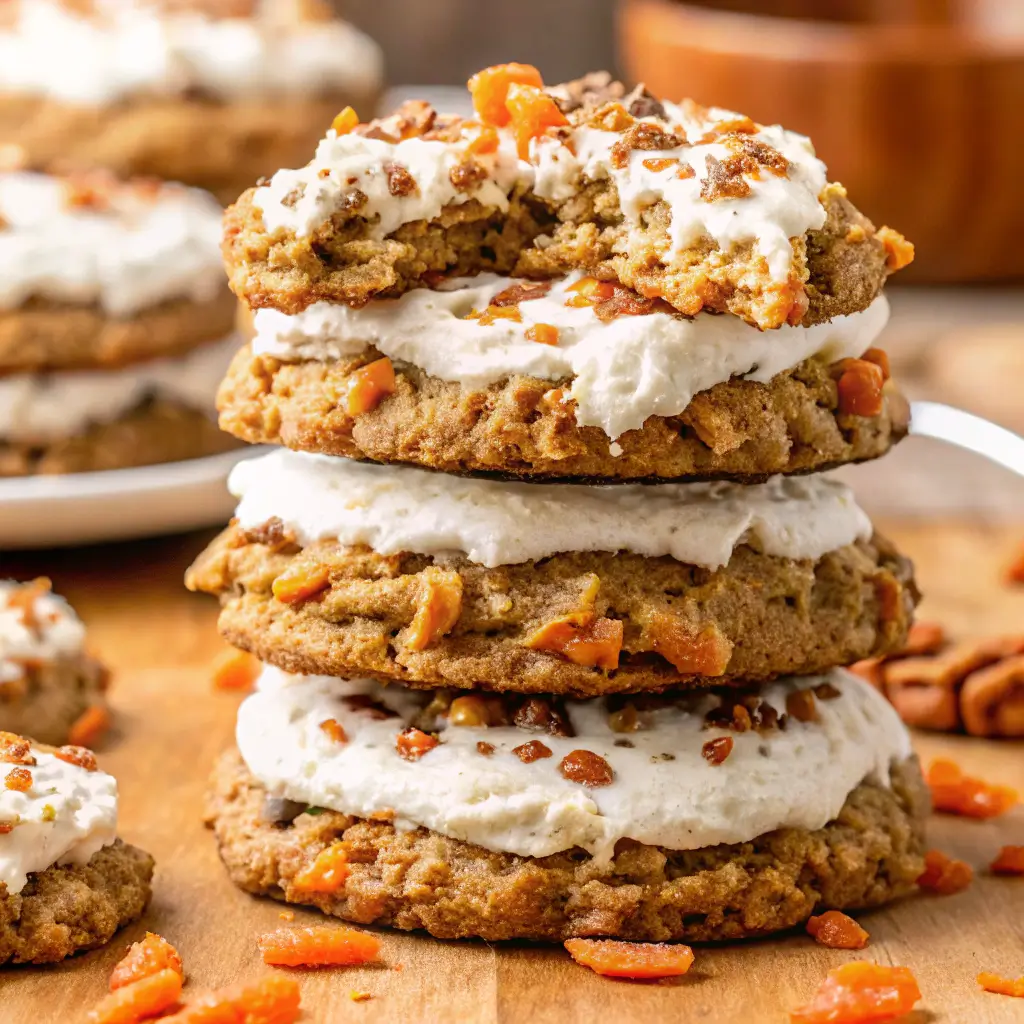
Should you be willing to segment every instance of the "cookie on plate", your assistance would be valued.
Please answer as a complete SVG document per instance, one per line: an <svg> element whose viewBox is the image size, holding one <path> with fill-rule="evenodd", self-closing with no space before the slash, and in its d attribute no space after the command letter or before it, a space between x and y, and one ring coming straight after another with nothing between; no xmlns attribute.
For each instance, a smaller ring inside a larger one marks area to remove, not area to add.
<svg viewBox="0 0 1024 1024"><path fill-rule="evenodd" d="M98 769L93 752L79 746L45 747L6 731L0 737L0 963L50 963L105 944L119 928L140 916L150 900L153 859L147 854L116 837L118 793L116 779Z"/></svg>

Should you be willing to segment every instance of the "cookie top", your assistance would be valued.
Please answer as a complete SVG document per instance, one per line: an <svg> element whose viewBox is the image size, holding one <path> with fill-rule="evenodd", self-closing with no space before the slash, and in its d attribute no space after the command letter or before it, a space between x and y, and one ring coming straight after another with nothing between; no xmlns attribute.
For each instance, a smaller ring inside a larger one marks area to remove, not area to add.
<svg viewBox="0 0 1024 1024"><path fill-rule="evenodd" d="M382 55L374 40L336 17L323 0L85 0L24 0L6 5L6 22L0 22L0 91L34 95L76 105L108 105L133 97L203 94L229 101L264 95L304 96L375 87L382 79Z"/></svg>
<svg viewBox="0 0 1024 1024"><path fill-rule="evenodd" d="M768 334L733 316L685 317L662 300L647 299L628 289L577 272L554 282L535 282L489 274L447 281L437 289L417 288L396 299L380 299L356 309L340 303L319 302L292 316L265 308L255 312L253 352L287 361L336 361L365 354L369 348L442 380L477 389L517 376L572 381L563 391L564 400L574 402L577 425L600 427L612 441L631 430L640 430L650 416L677 416L688 407L694 395L737 376L762 383L814 356L828 362L861 356L875 341L888 320L888 301L880 295L867 309L809 327L785 325Z"/></svg>
<svg viewBox="0 0 1024 1024"><path fill-rule="evenodd" d="M262 458L241 462L233 471L228 485L240 501L236 514L240 528L256 528L275 518L303 544L329 539L348 545L366 544L382 555L410 552L427 555L462 554L475 563L490 567L543 559L563 551L628 551L650 557L670 555L678 561L713 569L728 563L736 546L747 543L771 556L810 560L871 535L871 523L846 486L822 476L777 477L758 485L715 483L598 486L529 484L458 477L401 466L363 464L347 459L278 450Z"/></svg>
<svg viewBox="0 0 1024 1024"><path fill-rule="evenodd" d="M499 852L539 857L578 847L607 860L621 838L681 851L747 841L779 828L819 829L836 816L853 789L865 780L888 786L891 765L911 755L909 735L886 700L862 680L844 671L771 683L756 696L740 693L654 696L618 702L467 696L455 700L360 680L289 676L266 668L258 689L240 708L236 737L247 766L271 795L364 818L390 821L399 829L422 827Z"/></svg>
<svg viewBox="0 0 1024 1024"><path fill-rule="evenodd" d="M225 287L218 252L221 211L215 200L204 192L154 180L121 182L101 172L62 177L13 170L0 173L0 310L14 310L33 298L98 306L109 316L126 317L171 299L186 298L199 302L213 298Z"/></svg>
<svg viewBox="0 0 1024 1024"><path fill-rule="evenodd" d="M79 658L84 652L85 628L73 609L65 600L51 592L49 579L40 578L32 582L21 584L8 580L0 580L0 683L11 682L24 677L29 666L49 665L58 661Z"/></svg>
<svg viewBox="0 0 1024 1024"><path fill-rule="evenodd" d="M117 818L117 780L97 769L93 752L81 747L44 748L12 733L0 733L0 772L3 776L3 786L0 790L0 880L9 895L22 891L29 875L59 863L85 864L101 848L115 842Z"/></svg>

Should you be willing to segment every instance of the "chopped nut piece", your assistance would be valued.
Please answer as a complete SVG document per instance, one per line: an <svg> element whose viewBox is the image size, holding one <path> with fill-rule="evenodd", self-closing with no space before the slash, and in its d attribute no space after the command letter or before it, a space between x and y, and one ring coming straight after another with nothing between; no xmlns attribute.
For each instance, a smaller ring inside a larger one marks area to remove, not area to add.
<svg viewBox="0 0 1024 1024"><path fill-rule="evenodd" d="M592 612L572 614L550 622L533 633L524 643L527 647L559 654L576 664L608 670L617 668L622 644L624 627L622 621L605 618L596 618Z"/></svg>
<svg viewBox="0 0 1024 1024"><path fill-rule="evenodd" d="M512 749L512 753L516 755L523 763L531 763L537 760L552 757L552 752L545 744L538 740L532 740L528 742Z"/></svg>
<svg viewBox="0 0 1024 1024"><path fill-rule="evenodd" d="M704 743L702 747L702 756L712 765L718 765L724 762L732 752L734 745L733 737L718 737Z"/></svg>
<svg viewBox="0 0 1024 1024"><path fill-rule="evenodd" d="M728 161L723 163L710 154L705 157L706 169L706 177L701 180L700 197L708 203L724 199L736 199L748 197L751 191L749 183L742 177L742 168Z"/></svg>
<svg viewBox="0 0 1024 1024"><path fill-rule="evenodd" d="M460 616L462 607L463 582L459 573L445 570L435 567L430 567L421 574L422 581L417 599L417 609L404 640L405 646L414 651L423 651L451 631Z"/></svg>
<svg viewBox="0 0 1024 1024"><path fill-rule="evenodd" d="M605 759L589 750L578 749L571 752L562 759L559 766L560 774L570 781L592 788L610 785L614 780L613 770Z"/></svg>
<svg viewBox="0 0 1024 1024"><path fill-rule="evenodd" d="M918 886L941 895L951 895L966 889L973 879L973 869L963 861L951 858L940 850L929 850L925 856L925 870L917 881Z"/></svg>
<svg viewBox="0 0 1024 1024"><path fill-rule="evenodd" d="M564 946L575 962L605 976L640 979L652 979L681 976L687 973L695 958L691 948L682 944L624 942L613 940L576 938L565 941Z"/></svg>
<svg viewBox="0 0 1024 1024"><path fill-rule="evenodd" d="M474 109L483 123L500 127L508 124L512 117L506 105L510 88L514 83L539 88L543 86L543 80L539 71L531 65L515 63L507 63L486 68L472 76L467 83Z"/></svg>
<svg viewBox="0 0 1024 1024"><path fill-rule="evenodd" d="M623 707L612 712L609 716L609 726L612 731L617 733L634 732L640 728L640 720L635 705L627 702Z"/></svg>
<svg viewBox="0 0 1024 1024"><path fill-rule="evenodd" d="M14 767L6 774L4 783L6 789L24 792L31 788L33 778L31 773L28 769L19 767Z"/></svg>
<svg viewBox="0 0 1024 1024"><path fill-rule="evenodd" d="M328 718L320 723L320 729L336 743L343 744L348 742L348 737L342 725L335 718Z"/></svg>
<svg viewBox="0 0 1024 1024"><path fill-rule="evenodd" d="M906 967L885 966L863 961L852 961L831 970L810 1003L790 1013L791 1024L868 1024L890 1020L910 1012L922 996L912 972Z"/></svg>
<svg viewBox="0 0 1024 1024"><path fill-rule="evenodd" d="M496 748L493 744L483 741L478 741L476 745L478 753L484 756L492 756Z"/></svg>
<svg viewBox="0 0 1024 1024"><path fill-rule="evenodd" d="M32 766L36 764L36 759L31 753L31 746L28 740L16 734L8 732L0 732L0 763L5 763Z"/></svg>
<svg viewBox="0 0 1024 1024"><path fill-rule="evenodd" d="M320 851L314 860L294 877L293 884L295 888L304 892L335 893L342 889L351 872L348 864L347 847L341 842L335 842Z"/></svg>
<svg viewBox="0 0 1024 1024"><path fill-rule="evenodd" d="M990 866L990 870L995 874L1014 875L1024 876L1024 846L1016 845L1004 845L1000 850L997 856Z"/></svg>
<svg viewBox="0 0 1024 1024"><path fill-rule="evenodd" d="M786 697L786 711L789 716L801 722L812 722L820 719L813 690L809 689L790 690Z"/></svg>
<svg viewBox="0 0 1024 1024"><path fill-rule="evenodd" d="M490 301L490 306L501 308L511 306L517 306L524 302L540 299L549 293L552 286L550 282L518 282L497 293Z"/></svg>
<svg viewBox="0 0 1024 1024"><path fill-rule="evenodd" d="M315 926L297 929L281 929L258 937L257 942L265 963L277 966L350 966L372 962L378 959L380 951L380 941L375 935L349 928L325 926Z"/></svg>
<svg viewBox="0 0 1024 1024"><path fill-rule="evenodd" d="M98 767L95 755L91 750L80 746L66 745L54 751L54 756L63 761L73 764L90 772L96 771Z"/></svg>
<svg viewBox="0 0 1024 1024"><path fill-rule="evenodd" d="M371 718L375 720L383 720L394 717L398 717L397 713L392 710L380 701L367 694L354 694L343 698L343 702L350 710L367 714Z"/></svg>
<svg viewBox="0 0 1024 1024"><path fill-rule="evenodd" d="M949 760L939 759L932 762L925 776L931 790L933 807L937 811L984 819L1001 815L1017 804L1018 798L1016 791L1006 786L989 784L980 779L964 775L958 765Z"/></svg>
<svg viewBox="0 0 1024 1024"><path fill-rule="evenodd" d="M271 589L274 597L282 603L291 604L306 600L319 594L330 587L330 571L327 565L312 565L300 562L291 565L273 581Z"/></svg>
<svg viewBox="0 0 1024 1024"><path fill-rule="evenodd" d="M813 693L819 700L826 701L837 699L841 696L841 691L832 684L826 681L813 687Z"/></svg>
<svg viewBox="0 0 1024 1024"><path fill-rule="evenodd" d="M644 150L651 151L675 149L685 142L685 137L666 131L658 125L650 122L638 121L626 129L618 140L611 146L610 159L613 166L620 169L628 167L631 150Z"/></svg>
<svg viewBox="0 0 1024 1024"><path fill-rule="evenodd" d="M869 934L857 922L847 915L839 911L831 910L819 916L813 916L807 921L806 929L818 944L831 948L846 949L863 949L868 945Z"/></svg>
<svg viewBox="0 0 1024 1024"><path fill-rule="evenodd" d="M564 704L559 698L531 697L524 698L522 703L516 710L513 717L513 723L520 729L545 732L551 735L570 737L575 735L574 731L565 710Z"/></svg>
<svg viewBox="0 0 1024 1024"><path fill-rule="evenodd" d="M708 676L722 676L725 672L732 654L733 644L716 626L711 624L695 629L682 618L673 614L659 612L651 616L646 628L653 650L662 656L680 672Z"/></svg>
<svg viewBox="0 0 1024 1024"><path fill-rule="evenodd" d="M450 705L448 717L449 723L454 726L479 727L485 727L489 725L487 704L482 696L475 694L469 694L454 699Z"/></svg>
<svg viewBox="0 0 1024 1024"><path fill-rule="evenodd" d="M839 361L835 366L840 375L837 382L838 396L838 410L840 414L870 417L880 415L884 406L883 393L884 377L881 367L864 359L845 359Z"/></svg>
<svg viewBox="0 0 1024 1024"><path fill-rule="evenodd" d="M400 756L404 759L410 761L418 760L439 744L439 739L414 727L408 727L396 736L396 748Z"/></svg>
<svg viewBox="0 0 1024 1024"><path fill-rule="evenodd" d="M390 359L385 356L361 367L352 373L346 398L346 406L348 414L353 417L372 411L383 401L396 390L394 369Z"/></svg>
<svg viewBox="0 0 1024 1024"><path fill-rule="evenodd" d="M394 197L402 197L419 193L419 187L415 179L406 167L393 162L384 164L384 171L387 177L389 194Z"/></svg>
<svg viewBox="0 0 1024 1024"><path fill-rule="evenodd" d="M346 106L332 121L331 127L339 136L351 133L359 124L359 118L354 109L350 106Z"/></svg>

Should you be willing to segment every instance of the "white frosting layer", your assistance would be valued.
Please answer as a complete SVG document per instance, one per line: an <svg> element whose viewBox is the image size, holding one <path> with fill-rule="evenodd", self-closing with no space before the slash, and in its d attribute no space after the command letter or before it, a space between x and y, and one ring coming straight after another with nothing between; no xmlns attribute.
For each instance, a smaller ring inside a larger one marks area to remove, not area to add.
<svg viewBox="0 0 1024 1024"><path fill-rule="evenodd" d="M79 434L93 424L113 422L151 396L162 398L214 416L216 391L240 340L233 335L220 341L202 345L179 357L138 362L115 370L94 370L0 376L0 440L27 443L42 443Z"/></svg>
<svg viewBox="0 0 1024 1024"><path fill-rule="evenodd" d="M790 719L785 730L738 733L704 728L703 714L718 703L716 698L698 694L681 705L640 713L645 728L627 734L612 732L603 700L566 702L575 737L552 736L509 727L474 728L435 722L441 744L413 763L396 754L395 737L429 699L429 695L364 680L345 681L326 677L291 677L267 667L257 690L240 708L236 736L245 763L270 794L364 818L391 809L398 829L422 827L496 851L539 857L578 846L605 859L622 837L679 850L747 841L780 827L816 830L836 817L850 792L865 779L888 785L891 763L911 755L909 736L890 704L868 684L840 669L823 676L784 680L764 688L764 700L782 714L787 691L828 681L842 693L837 699L817 701L820 721L805 723ZM562 757L581 748L605 758L615 775L611 785L592 789L564 779L558 770ZM401 717L380 719L345 705L345 695L369 694ZM712 766L701 754L703 743L731 734L735 748L722 764ZM524 764L511 750L536 738L551 750L553 756ZM331 739L319 725L333 717L349 736L347 744ZM495 746L490 757L477 752L479 741ZM626 739L632 748L615 746Z"/></svg>
<svg viewBox="0 0 1024 1024"><path fill-rule="evenodd" d="M0 822L16 823L10 833L0 834L0 881L6 885L8 894L16 894L24 888L29 873L41 871L55 864L85 864L101 848L113 842L116 836L118 793L116 779L102 771L89 771L33 747L32 753L38 762L35 766L0 764ZM6 788L2 780L13 768L23 768L32 774L32 786L24 792Z"/></svg>
<svg viewBox="0 0 1024 1024"><path fill-rule="evenodd" d="M369 37L343 21L291 22L264 17L216 19L197 11L164 14L136 2L106 0L98 16L85 18L50 0L24 0L13 26L0 34L0 90L28 93L80 105L106 105L140 94L175 95L194 89L228 100L264 95L306 95L346 89L372 90L382 79L382 56L378 47Z"/></svg>
<svg viewBox="0 0 1024 1024"><path fill-rule="evenodd" d="M375 237L383 237L405 222L437 216L443 205L474 198L503 210L515 185L533 189L541 197L559 201L572 196L582 181L611 180L616 185L626 221L636 226L649 206L664 200L670 211L669 243L660 259L670 265L676 253L709 236L724 250L748 244L764 258L773 281L787 281L794 261L790 240L825 224L825 211L818 197L827 182L826 170L807 138L777 126L759 126L742 139L771 147L789 162L783 176L761 166L741 174L750 192L744 198L702 198L702 181L708 174L708 157L722 162L737 154L722 141L700 141L719 125L742 117L729 111L665 103L665 120L643 119L670 129L682 129L688 142L667 150L632 150L621 168L613 160L612 147L623 135L585 127L560 128L560 138L543 136L530 142L529 160L519 160L510 128L498 129L501 142L498 153L473 158L487 173L476 189L458 193L449 179L449 169L465 157L468 145L481 134L479 126L464 127L459 141L447 143L409 139L393 143L329 131L306 168L278 171L268 186L257 190L254 201L271 233L280 227L306 237L346 204L354 187L365 193L369 201L358 210L360 216L382 218L374 227ZM402 199L389 196L385 166L391 162L407 168L418 191ZM643 165L652 159L677 161L658 171ZM684 163L695 172L689 178L678 175Z"/></svg>
<svg viewBox="0 0 1024 1024"><path fill-rule="evenodd" d="M105 209L69 206L66 181L39 174L12 172L0 174L0 309L14 309L32 297L75 303L98 303L109 316L128 317L145 308L171 299L210 300L225 286L220 254L221 209L213 198L202 191L164 184L155 195L130 185L105 190Z"/></svg>
<svg viewBox="0 0 1024 1024"><path fill-rule="evenodd" d="M26 662L48 664L64 659L74 659L82 654L85 638L85 628L70 605L62 598L48 591L35 594L28 618L21 607L8 607L8 601L23 588L13 581L0 580L0 683L13 681L24 677ZM0 396L0 409L4 400Z"/></svg>
<svg viewBox="0 0 1024 1024"><path fill-rule="evenodd" d="M871 524L847 487L823 476L777 477L759 486L717 483L594 486L515 483L458 477L405 466L363 464L348 459L279 450L263 457L238 463L229 480L230 490L241 499L236 514L243 527L256 526L278 516L306 544L333 538L345 544L366 544L383 555L407 551L430 555L461 553L474 562L490 567L541 559L560 552L625 550L650 557L669 555L680 561L715 569L727 563L736 545L746 542L772 556L811 560L871 534Z"/></svg>
<svg viewBox="0 0 1024 1024"><path fill-rule="evenodd" d="M518 374L553 380L573 378L566 395L575 401L577 423L601 428L612 439L641 426L650 415L671 416L683 412L695 394L738 375L761 383L813 356L829 361L862 355L884 329L890 307L881 295L866 310L811 327L783 326L772 332L761 332L738 317L706 315L690 318L658 312L647 315L622 315L603 323L591 307L568 307L569 289L582 275L576 274L554 283L547 295L519 303L521 322L502 318L486 325L466 316L484 310L495 295L515 282L492 275L449 282L441 292L418 288L395 300L376 300L359 309L321 301L292 316L268 308L255 312L253 350L285 360L334 360L360 354L369 344L393 359L416 366L433 376L477 389ZM556 346L529 340L525 332L538 323L558 328Z"/></svg>

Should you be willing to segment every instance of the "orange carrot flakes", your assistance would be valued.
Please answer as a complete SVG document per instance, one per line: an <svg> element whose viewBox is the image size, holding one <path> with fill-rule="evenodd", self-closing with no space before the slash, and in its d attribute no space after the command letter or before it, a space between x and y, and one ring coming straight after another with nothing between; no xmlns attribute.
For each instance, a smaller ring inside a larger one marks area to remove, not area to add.
<svg viewBox="0 0 1024 1024"><path fill-rule="evenodd" d="M686 974L695 959L691 947L677 944L630 942L581 938L567 940L564 945L575 962L605 976L638 979L653 979L678 976Z"/></svg>
<svg viewBox="0 0 1024 1024"><path fill-rule="evenodd" d="M138 1021L159 1015L176 1004L181 996L182 986L182 975L171 968L164 968L124 985L109 993L89 1014L88 1019L95 1024L134 1024Z"/></svg>
<svg viewBox="0 0 1024 1024"><path fill-rule="evenodd" d="M893 1019L908 1013L921 998L920 990L912 973L908 968L884 966L865 961L852 961L828 972L826 979L808 1004L789 1013L792 1024L875 1024Z"/></svg>
<svg viewBox="0 0 1024 1024"><path fill-rule="evenodd" d="M868 943L869 933L847 914L834 910L830 910L821 915L809 917L806 927L807 931L819 945L841 949L864 949Z"/></svg>
<svg viewBox="0 0 1024 1024"><path fill-rule="evenodd" d="M295 888L308 892L333 893L342 888L350 873L345 846L338 841L321 850L313 862L296 875L293 883Z"/></svg>
<svg viewBox="0 0 1024 1024"><path fill-rule="evenodd" d="M396 736L396 750L403 759L411 761L417 760L440 744L437 738L414 727L410 726L405 729Z"/></svg>
<svg viewBox="0 0 1024 1024"><path fill-rule="evenodd" d="M978 984L987 991L1013 997L1024 998L1024 976L1016 979L1010 979L988 972L982 972L977 977Z"/></svg>
<svg viewBox="0 0 1024 1024"><path fill-rule="evenodd" d="M387 397L395 392L396 384L394 369L390 359L384 357L367 364L353 372L349 385L346 400L347 411L350 416L355 416L372 411Z"/></svg>
<svg viewBox="0 0 1024 1024"><path fill-rule="evenodd" d="M359 124L359 117L355 110L350 106L346 106L334 117L331 127L339 136L351 133Z"/></svg>
<svg viewBox="0 0 1024 1024"><path fill-rule="evenodd" d="M541 135L549 128L567 125L568 121L553 99L540 88L536 86L512 83L508 89L505 105L511 121L511 127L515 137L519 157L524 160L529 158L529 144L532 139Z"/></svg>
<svg viewBox="0 0 1024 1024"><path fill-rule="evenodd" d="M931 789L933 807L937 811L978 818L989 818L1003 814L1018 802L1018 796L1015 790L1006 786L987 783L983 780L965 775L956 763L945 759L939 759L932 762L925 777Z"/></svg>
<svg viewBox="0 0 1024 1024"><path fill-rule="evenodd" d="M353 929L324 926L314 926L297 929L281 929L259 936L257 941L265 963L278 966L349 966L371 962L379 958L380 942L376 936Z"/></svg>
<svg viewBox="0 0 1024 1024"><path fill-rule="evenodd" d="M512 62L485 68L471 77L466 85L471 95L474 109L486 125L503 126L508 124L511 116L506 104L510 87L515 83L537 87L543 87L543 79L537 68L531 65Z"/></svg>
<svg viewBox="0 0 1024 1024"><path fill-rule="evenodd" d="M179 976L183 976L182 961L175 947L161 936L148 931L144 938L129 947L124 957L115 967L110 977L109 988L114 991L166 969L175 971Z"/></svg>
<svg viewBox="0 0 1024 1024"><path fill-rule="evenodd" d="M214 689L246 691L252 688L260 671L260 662L255 656L247 652L232 649L221 651L214 660L211 669L211 679Z"/></svg>
<svg viewBox="0 0 1024 1024"><path fill-rule="evenodd" d="M997 856L991 864L990 869L994 874L1015 875L1024 875L1024 846L1006 845L1001 848Z"/></svg>
<svg viewBox="0 0 1024 1024"><path fill-rule="evenodd" d="M966 889L971 883L973 876L973 869L963 861L951 858L940 850L929 850L925 856L925 870L917 881L918 886L941 895L951 895Z"/></svg>
<svg viewBox="0 0 1024 1024"><path fill-rule="evenodd" d="M201 996L177 1014L162 1018L158 1024L294 1024L300 1013L300 990L296 980L280 975L272 975L255 982L233 985Z"/></svg>

